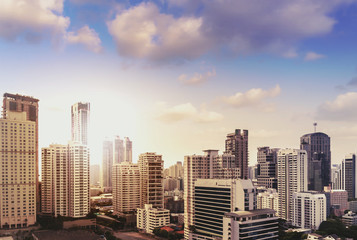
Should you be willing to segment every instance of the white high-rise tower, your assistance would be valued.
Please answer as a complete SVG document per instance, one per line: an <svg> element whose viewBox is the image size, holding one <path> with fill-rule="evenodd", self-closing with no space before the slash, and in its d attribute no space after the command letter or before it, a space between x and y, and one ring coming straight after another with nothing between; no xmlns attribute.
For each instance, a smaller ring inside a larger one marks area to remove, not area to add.
<svg viewBox="0 0 357 240"><path fill-rule="evenodd" d="M85 145L88 145L88 130L89 126L90 110L90 103L82 103L80 102L73 105L72 104L71 110L71 114L72 126L71 130L72 134L71 134L73 143L74 142L78 142Z"/></svg>

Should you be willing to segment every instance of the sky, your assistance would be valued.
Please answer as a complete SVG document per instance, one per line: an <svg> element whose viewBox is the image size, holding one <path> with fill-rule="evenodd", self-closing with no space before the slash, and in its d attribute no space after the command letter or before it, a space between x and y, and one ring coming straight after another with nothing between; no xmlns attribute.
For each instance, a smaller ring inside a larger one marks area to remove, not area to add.
<svg viewBox="0 0 357 240"><path fill-rule="evenodd" d="M40 99L39 126L39 147L46 147L52 143L66 144L70 138L70 106L77 102L91 102L90 136L91 164L100 164L102 156L102 142L115 136L128 137L133 141L133 161L137 161L139 153L154 152L162 155L166 167L183 160L185 155L202 154L203 149L215 149L223 151L226 135L237 129L249 129L249 165L255 164L257 147L264 146L287 148L299 148L299 139L303 134L314 132L313 123L317 121L317 130L328 134L331 138L332 163L339 163L348 153L357 153L357 4L355 0L172 0L132 1L118 0L0 0L0 92L18 93Z"/></svg>

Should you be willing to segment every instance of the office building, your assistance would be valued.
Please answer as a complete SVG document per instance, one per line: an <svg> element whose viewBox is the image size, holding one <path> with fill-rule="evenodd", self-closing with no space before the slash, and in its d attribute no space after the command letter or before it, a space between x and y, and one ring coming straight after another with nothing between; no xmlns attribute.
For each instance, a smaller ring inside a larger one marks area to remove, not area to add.
<svg viewBox="0 0 357 240"><path fill-rule="evenodd" d="M240 168L240 178L244 179L248 179L248 130L246 130L236 129L234 133L228 134L225 143L225 153L227 153L235 156L235 161L236 167Z"/></svg>
<svg viewBox="0 0 357 240"><path fill-rule="evenodd" d="M128 162L124 162L120 164L115 164L113 167L113 201L114 213L118 215L135 211L136 209L140 207L140 176L139 165Z"/></svg>
<svg viewBox="0 0 357 240"><path fill-rule="evenodd" d="M276 148L263 147L259 147L258 149L257 156L257 163L258 161L257 168L258 168L257 173L257 182L258 186L263 186L267 188L272 188L277 189L277 154L280 149Z"/></svg>
<svg viewBox="0 0 357 240"><path fill-rule="evenodd" d="M71 142L67 145L53 144L46 148L42 148L42 189L41 193L42 197L42 214L55 216L59 215L76 218L84 217L88 214L90 209L89 200L90 187L89 170L90 154L87 146L76 142Z"/></svg>
<svg viewBox="0 0 357 240"><path fill-rule="evenodd" d="M112 186L112 178L113 158L113 142L110 140L106 140L103 142L103 146L102 167L102 186L106 188L111 188Z"/></svg>
<svg viewBox="0 0 357 240"><path fill-rule="evenodd" d="M323 186L329 186L331 179L331 162L330 141L330 137L324 133L318 132L304 135L300 138L300 149L307 151L308 167L308 190L323 191Z"/></svg>
<svg viewBox="0 0 357 240"><path fill-rule="evenodd" d="M267 208L275 210L276 213L280 212L279 211L279 196L276 190L277 189L271 188L263 192L259 192L257 196L257 209L265 209Z"/></svg>
<svg viewBox="0 0 357 240"><path fill-rule="evenodd" d="M170 211L166 209L160 208L155 208L150 204L146 204L145 203L144 208L138 208L137 211L137 228L140 229L144 230L148 233L153 233L154 228L162 227L168 225L170 222Z"/></svg>
<svg viewBox="0 0 357 240"><path fill-rule="evenodd" d="M331 189L331 187L324 187L324 192L326 196L327 204L326 202L327 208L327 217L329 217L331 213L336 216L340 216L339 217L343 215L345 210L349 209L348 204L348 194L346 190L335 189Z"/></svg>
<svg viewBox="0 0 357 240"><path fill-rule="evenodd" d="M114 140L114 152L113 156L114 158L113 162L114 164L118 164L124 162L125 157L124 150L124 144L123 140L121 140L119 136L116 136Z"/></svg>
<svg viewBox="0 0 357 240"><path fill-rule="evenodd" d="M100 165L98 164L94 165L91 165L90 168L90 185L96 186L100 185Z"/></svg>
<svg viewBox="0 0 357 240"><path fill-rule="evenodd" d="M10 229L25 227L35 224L36 220L36 195L37 177L36 173L37 169L37 121L28 120L28 114L34 113L37 118L37 99L35 108L29 108L35 111L17 111L18 108L17 101L12 102L4 99L10 111L5 110L4 118L0 120L1 131L0 134L1 143L0 148L1 152L0 159L0 224L0 228L6 229ZM18 94L15 98L20 97Z"/></svg>
<svg viewBox="0 0 357 240"><path fill-rule="evenodd" d="M30 121L35 123L35 127L34 132L36 148L35 157L36 164L35 167L36 193L36 207L37 213L40 212L41 207L40 203L40 199L39 174L39 164L38 141L39 137L38 126L38 115L39 103L38 105L39 100L35 98L27 96L16 94L5 93L3 96L3 119L8 119L11 112L12 113L18 113L25 112L25 120Z"/></svg>
<svg viewBox="0 0 357 240"><path fill-rule="evenodd" d="M225 213L235 211L247 211L256 209L256 190L251 180L235 179L197 179L194 188L194 202L193 206L194 210L194 220L193 224L196 229L196 233L191 233L192 239L200 239L202 236L214 238L223 238L223 218Z"/></svg>
<svg viewBox="0 0 357 240"><path fill-rule="evenodd" d="M292 213L294 211L293 206L293 194L296 192L302 192L307 191L307 169L308 167L307 154L305 150L291 149L281 149L278 153L278 185L279 205L279 209L278 216L288 221L291 221Z"/></svg>
<svg viewBox="0 0 357 240"><path fill-rule="evenodd" d="M140 175L140 207L143 208L145 204L151 204L155 208L164 208L164 200L163 177L163 163L162 156L155 153L146 152L148 153L140 154L138 163L139 167Z"/></svg>
<svg viewBox="0 0 357 240"><path fill-rule="evenodd" d="M357 182L356 173L356 155L354 154L348 154L342 162L341 167L341 173L342 189L346 190L348 193L348 198L350 199L357 198L357 194L356 187L357 187L356 180Z"/></svg>
<svg viewBox="0 0 357 240"><path fill-rule="evenodd" d="M333 164L331 170L331 181L332 189L343 189L341 178L341 164Z"/></svg>
<svg viewBox="0 0 357 240"><path fill-rule="evenodd" d="M72 104L71 111L71 121L72 119L71 130L72 142L76 142L80 143L84 145L88 145L88 131L89 127L90 109L90 103L82 103L80 102L73 105Z"/></svg>
<svg viewBox="0 0 357 240"><path fill-rule="evenodd" d="M308 191L304 192L295 192L293 195L293 203L292 220L292 224L297 227L309 229L317 230L322 222L326 220L327 216L326 215L326 198L324 194L316 191Z"/></svg>
<svg viewBox="0 0 357 240"><path fill-rule="evenodd" d="M271 209L255 209L257 210L243 211L237 211L226 213L224 214L223 223L223 240L259 239L279 240L278 231L278 217L275 216L275 211Z"/></svg>
<svg viewBox="0 0 357 240"><path fill-rule="evenodd" d="M124 156L124 161L127 162L132 162L132 141L127 137L125 137L124 140L125 151Z"/></svg>
<svg viewBox="0 0 357 240"><path fill-rule="evenodd" d="M185 238L189 238L189 233L190 231L189 226L193 225L193 219L194 213L193 202L195 181L198 179L209 179L213 178L222 179L240 178L240 169L235 166L235 162L236 158L232 155L227 153L220 155L218 154L218 150L204 150L204 155L197 155L185 156L184 165L184 203L185 209L184 213L185 231Z"/></svg>

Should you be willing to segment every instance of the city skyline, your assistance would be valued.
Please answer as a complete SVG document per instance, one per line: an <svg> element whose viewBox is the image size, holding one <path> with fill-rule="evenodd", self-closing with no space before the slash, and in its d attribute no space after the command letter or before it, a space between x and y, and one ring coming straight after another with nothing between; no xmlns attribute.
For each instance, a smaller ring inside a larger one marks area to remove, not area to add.
<svg viewBox="0 0 357 240"><path fill-rule="evenodd" d="M249 166L256 163L257 147L268 146L272 148L298 148L300 136L313 132L313 123L318 122L317 130L331 136L331 163L339 163L347 153L356 153L357 131L355 109L357 105L356 66L354 59L356 32L351 24L357 20L354 14L357 8L355 1L302 1L276 2L275 6L283 15L270 8L266 11L255 3L251 5L242 0L236 1L226 0L218 2L192 1L135 1L131 3L111 0L102 1L56 0L45 4L38 0L28 2L19 8L14 0L0 3L0 43L3 92L32 96L39 99L39 149L53 143L66 144L70 136L70 107L77 102L89 102L91 106L91 118L89 144L91 151L91 164L101 164L102 143L106 136L128 136L133 142L133 162L137 162L139 154L146 152L157 152L162 154L166 167L183 160L184 156L199 152L203 149L218 149L223 152L225 136L234 129L249 129ZM140 32L141 21L153 26L148 32ZM51 20L46 23L35 17L40 15ZM4 31L9 20L15 28ZM147 37L139 40L135 31ZM184 29L185 22L192 28ZM189 39L180 43L176 39ZM131 37L131 42L121 36ZM257 33L251 35L249 29ZM138 15L139 21L133 20ZM237 28L236 21L241 23Z"/></svg>

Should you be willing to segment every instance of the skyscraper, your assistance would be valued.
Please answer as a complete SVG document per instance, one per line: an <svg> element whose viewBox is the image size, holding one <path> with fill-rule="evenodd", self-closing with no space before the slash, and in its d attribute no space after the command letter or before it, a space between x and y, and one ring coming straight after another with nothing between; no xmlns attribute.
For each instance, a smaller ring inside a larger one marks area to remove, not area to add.
<svg viewBox="0 0 357 240"><path fill-rule="evenodd" d="M277 154L279 150L278 148L270 149L272 148L266 147L259 147L258 149L257 158L258 166L257 164L258 170L257 183L259 186L263 186L267 188L273 188L277 189L277 173L276 169L277 165Z"/></svg>
<svg viewBox="0 0 357 240"><path fill-rule="evenodd" d="M102 166L102 186L107 188L111 188L112 186L112 177L113 157L113 142L110 140L105 140L103 143L103 147Z"/></svg>
<svg viewBox="0 0 357 240"><path fill-rule="evenodd" d="M323 191L323 187L329 185L331 181L331 162L330 141L330 137L324 133L318 132L304 135L300 138L300 149L307 151L308 165L308 190Z"/></svg>
<svg viewBox="0 0 357 240"><path fill-rule="evenodd" d="M100 182L100 165L98 164L94 164L96 165L91 165L90 168L90 184L93 185L98 185Z"/></svg>
<svg viewBox="0 0 357 240"><path fill-rule="evenodd" d="M36 206L37 212L40 212L41 205L40 204L40 197L39 192L40 194L39 183L39 165L38 142L38 135L39 137L38 128L38 114L39 106L38 104L39 100L32 97L15 94L5 93L3 96L3 118L6 119L8 118L10 113L13 112L19 113L20 112L25 112L25 119L28 121L34 122L35 124L34 134L36 147L35 158L36 163L35 168L36 192Z"/></svg>
<svg viewBox="0 0 357 240"><path fill-rule="evenodd" d="M123 140L121 140L119 136L116 136L114 140L114 164L118 164L123 162L125 161L124 146Z"/></svg>
<svg viewBox="0 0 357 240"><path fill-rule="evenodd" d="M125 137L124 140L125 152L124 157L125 155L124 160L126 162L132 162L132 141L127 137Z"/></svg>
<svg viewBox="0 0 357 240"><path fill-rule="evenodd" d="M90 209L89 200L89 150L87 146L76 142L71 142L67 145L51 145L47 148L42 148L42 194L42 213L56 216L61 215L75 218L84 217L88 214Z"/></svg>
<svg viewBox="0 0 357 240"><path fill-rule="evenodd" d="M1 125L0 138L1 141L0 148L1 153L0 158L0 223L0 228L8 229L26 227L35 224L36 220L36 195L37 177L36 173L37 169L37 125L35 121L28 120L28 112L22 111L16 111L18 104L14 99L14 104L10 104L10 111L5 111L3 119L0 119L0 127ZM33 114L38 114L35 110ZM21 96L16 95L16 98Z"/></svg>
<svg viewBox="0 0 357 240"><path fill-rule="evenodd" d="M354 154L348 154L342 162L341 169L342 167L342 172L341 176L342 178L342 189L346 190L348 193L348 198L350 199L355 198L357 197L357 193L356 188L357 187L356 180L357 180L356 175L356 155Z"/></svg>
<svg viewBox="0 0 357 240"><path fill-rule="evenodd" d="M225 152L227 153L235 156L235 161L236 167L240 168L240 178L244 179L248 179L248 130L246 130L236 129L234 133L228 134L225 143Z"/></svg>
<svg viewBox="0 0 357 240"><path fill-rule="evenodd" d="M140 207L140 176L139 165L127 162L124 162L120 164L115 164L113 167L113 205L115 214L120 214L134 211Z"/></svg>
<svg viewBox="0 0 357 240"><path fill-rule="evenodd" d="M157 208L164 208L164 199L163 176L163 164L162 156L155 153L146 152L148 153L140 154L138 163L140 172L140 208L144 208L145 204L152 204L152 207Z"/></svg>
<svg viewBox="0 0 357 240"><path fill-rule="evenodd" d="M307 154L305 150L293 149L283 149L278 151L278 184L279 206L279 211L278 216L288 221L291 221L292 216L294 210L293 205L293 194L296 192L307 191Z"/></svg>
<svg viewBox="0 0 357 240"><path fill-rule="evenodd" d="M82 103L80 102L73 105L72 104L71 111L71 117L72 123L71 128L72 134L71 134L73 142L77 142L81 143L85 145L88 145L88 130L89 126L90 110L90 103Z"/></svg>

